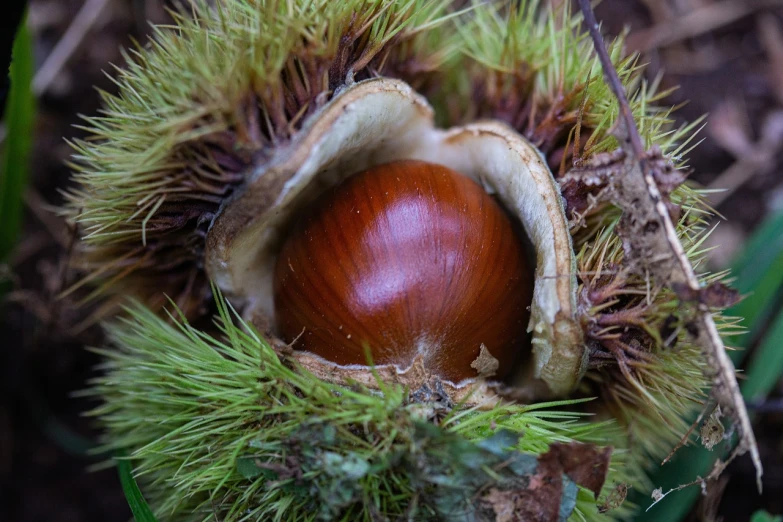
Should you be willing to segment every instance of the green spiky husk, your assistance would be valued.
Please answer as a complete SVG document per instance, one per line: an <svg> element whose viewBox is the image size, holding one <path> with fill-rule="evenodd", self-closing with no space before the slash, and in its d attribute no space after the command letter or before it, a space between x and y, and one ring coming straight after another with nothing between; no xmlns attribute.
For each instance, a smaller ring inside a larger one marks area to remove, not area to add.
<svg viewBox="0 0 783 522"><path fill-rule="evenodd" d="M210 291L201 263L205 231L218 210L254 164L270 156L275 148L287 143L308 116L324 105L344 83L390 72L418 87L425 89L440 64L454 52L447 43L434 50L429 47L451 15L447 0L370 1L354 0L346 2L319 0L312 2L223 2L216 10L196 1L192 12L175 15L177 30L157 26L151 47L126 53L127 68L117 71L118 95L103 93L103 115L85 119L90 139L73 142L75 177L81 187L71 192L65 214L79 224L84 240L77 263L88 275L69 291L96 280L100 282L87 299L101 293L132 293L154 307L165 305L164 294L173 297L190 316L199 312Z"/></svg>
<svg viewBox="0 0 783 522"><path fill-rule="evenodd" d="M590 422L588 415L564 411L581 401L565 401L525 406L507 406L488 411L454 409L432 425L430 406L409 401L406 389L383 386L381 394L360 387L348 388L325 383L299 369L288 368L263 338L232 314L224 300L218 298L217 338L188 325L181 315L171 324L141 305L131 306L128 318L108 328L115 350L104 350L106 376L97 379L86 394L100 397L106 402L93 412L109 430L106 440L107 449L134 449L132 457L148 497L164 520L210 520L216 515L222 520L376 520L373 515L395 519L404 515L420 520L442 519L445 510L466 506L474 490L467 488L466 479L481 473L481 468L464 467L457 454L466 451L459 441L480 442L505 429L521 435L516 450L533 455L542 454L554 442L576 441L598 443L621 439L621 431L610 421ZM633 464L622 450L614 458L611 478L629 483L635 479ZM579 493L576 515L598 520L594 497L587 491ZM445 492L451 497L446 506L432 500Z"/></svg>
<svg viewBox="0 0 783 522"><path fill-rule="evenodd" d="M371 518L373 508L392 516L404 514L414 497L413 477L385 461L416 440L416 413L401 390L388 388L382 396L363 389L341 390L285 366L263 340L232 321L221 306L220 335L214 338L185 324L186 317L197 317L212 293L200 263L205 228L250 166L266 158L346 82L382 74L404 79L428 97L444 127L488 117L507 122L539 147L557 176L618 145L608 131L618 115L617 104L606 85L579 17L565 9L553 12L530 0L517 9L491 3L477 4L463 13L446 1L258 2L231 0L214 10L198 6L191 15L177 17L177 30L157 29L155 43L128 56L129 67L118 72L119 95L104 94L105 113L86 122L94 140L75 143L79 190L72 193L68 212L86 234L80 262L90 275L83 282L100 281L96 292L134 294L146 304L131 308L131 318L109 329L115 350L107 351L106 376L97 381L90 393L102 397L106 404L94 412L107 429L107 446L129 450L159 512L167 519L210 519L215 511L225 520L269 517L287 521L313 518L311 500L284 488L268 488L270 477L249 478L238 472L238 463L266 444L292 439L302 422L333 426L339 435L327 449L345 451L385 472L378 478L364 475L351 492L374 508L345 507L340 516ZM701 355L681 329L669 334L670 317L677 317L677 297L627 267L616 229L620 212L607 204L589 210L572 231L578 255L581 318L596 354L620 351L626 360L596 358L578 393L600 398L585 405L502 406L490 412L455 412L440 432L475 441L491 436L490 425L523 433L518 450L538 454L558 440L586 440L617 447L624 466L613 466L606 488L620 482L646 489L642 468L657 464L688 428L685 419L706 397ZM696 124L673 130L669 111L655 106L665 95L643 80L636 57L624 55L620 38L610 45L610 53L628 92L635 117L647 146L657 145L680 169ZM672 192L672 200L683 209L677 231L693 261L699 264L707 217L697 193L684 185ZM577 517L599 520L626 514L629 506L599 516L590 495L581 493ZM155 314L168 294L184 311L172 327ZM597 412L596 420L559 410ZM337 484L314 474L312 485ZM724 276L704 274L705 282Z"/></svg>

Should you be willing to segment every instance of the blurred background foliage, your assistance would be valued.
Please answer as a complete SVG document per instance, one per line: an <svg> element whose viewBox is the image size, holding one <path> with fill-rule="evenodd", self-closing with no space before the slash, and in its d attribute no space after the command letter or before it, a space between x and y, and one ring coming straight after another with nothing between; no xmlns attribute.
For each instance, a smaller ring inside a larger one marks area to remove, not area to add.
<svg viewBox="0 0 783 522"><path fill-rule="evenodd" d="M0 262L6 261L17 243L22 214L24 191L27 183L29 160L33 138L33 126L35 114L35 97L31 88L34 71L34 63L31 36L26 24L22 24L16 33L8 76L12 87L8 95L4 112L5 140L0 156L0 243Z"/></svg>
<svg viewBox="0 0 783 522"><path fill-rule="evenodd" d="M78 114L93 114L99 107L97 89L115 89L102 72L124 62L120 50L134 38L143 43L149 37L149 22L167 22L164 0L32 0L26 22L16 34L11 72L12 83L0 129L0 288L4 293L0 316L0 521L125 521L131 514L115 470L85 473L92 460L85 454L96 434L79 414L91 405L70 396L92 376L96 358L82 347L101 343L101 331L93 325L108 310L90 309L86 313L55 297L68 281L65 268L74 233L50 210L62 201L60 192L68 182L66 138L80 137ZM673 493L638 520L709 520L779 522L783 503L783 382L783 165L783 2L767 0L602 0L596 11L608 36L627 31L629 49L643 53L650 79L662 73L664 87L681 86L664 102L682 106L676 115L684 121L709 114L702 142L689 156L693 183L705 188L721 222L711 236L710 268L716 271L731 266L737 288L746 298L726 314L745 317L746 334L728 340L735 363L743 368L741 388L750 407L765 467L764 495L756 495L750 460L739 458L704 496L698 486ZM689 444L651 477L665 491L708 471L716 454ZM125 485L130 497L136 494L125 470ZM648 506L652 500L637 495L639 505ZM548 0L554 6L565 0Z"/></svg>

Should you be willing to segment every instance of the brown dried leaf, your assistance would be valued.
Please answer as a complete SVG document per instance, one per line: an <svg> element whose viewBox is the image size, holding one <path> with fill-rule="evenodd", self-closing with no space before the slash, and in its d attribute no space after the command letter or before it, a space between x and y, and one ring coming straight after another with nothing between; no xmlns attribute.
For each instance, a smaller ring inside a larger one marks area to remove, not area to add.
<svg viewBox="0 0 783 522"><path fill-rule="evenodd" d="M738 291L727 286L720 282L714 282L706 286L695 290L688 285L679 283L671 285L674 291L682 301L693 303L699 303L711 308L725 309L730 307L739 302L740 296Z"/></svg>
<svg viewBox="0 0 783 522"><path fill-rule="evenodd" d="M494 515L493 519L497 522L525 522L529 521L552 522L559 522L560 499L562 494L562 480L559 476L543 482L533 479L530 483L530 488L526 490L501 490L494 488L490 489L488 493L483 496L482 500L492 511Z"/></svg>
<svg viewBox="0 0 783 522"><path fill-rule="evenodd" d="M597 508L599 513L603 514L611 510L619 508L625 500L627 496L629 485L624 483L621 483L616 485L614 489L609 493L604 501Z"/></svg>
<svg viewBox="0 0 783 522"><path fill-rule="evenodd" d="M612 447L600 447L589 444L575 443L565 444L555 443L550 446L550 451L539 457L539 463L549 465L556 461L559 470L580 486L584 487L593 492L597 500L606 478L613 449Z"/></svg>
<svg viewBox="0 0 783 522"><path fill-rule="evenodd" d="M728 308L736 304L740 301L740 294L736 289L730 288L724 284L719 282L714 282L701 289L699 297L699 301L703 304L711 308L718 308L723 309Z"/></svg>
<svg viewBox="0 0 783 522"><path fill-rule="evenodd" d="M550 451L538 457L538 466L535 473L520 487L509 489L490 488L481 498L480 504L494 515L492 520L503 522L557 522L560 518L560 512L564 491L563 475L594 493L597 498L607 476L609 463L613 449L609 447L603 448L589 444L575 443L564 444L557 443L550 445Z"/></svg>
<svg viewBox="0 0 783 522"><path fill-rule="evenodd" d="M714 447L724 439L725 429L720 419L721 417L721 412L719 406L709 417L700 430L700 436L702 444L705 448L711 451Z"/></svg>
<svg viewBox="0 0 783 522"><path fill-rule="evenodd" d="M572 225L579 222L580 218L592 210L597 203L605 199L604 194L612 179L617 176L622 174L625 153L619 149L613 152L597 154L577 167L570 170L560 181L561 194L565 200L567 215Z"/></svg>

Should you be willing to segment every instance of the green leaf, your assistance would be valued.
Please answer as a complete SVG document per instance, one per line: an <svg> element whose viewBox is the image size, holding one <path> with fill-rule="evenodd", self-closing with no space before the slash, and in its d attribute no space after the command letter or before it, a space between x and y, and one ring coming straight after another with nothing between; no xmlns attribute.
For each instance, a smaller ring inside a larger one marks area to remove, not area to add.
<svg viewBox="0 0 783 522"><path fill-rule="evenodd" d="M747 367L746 378L742 384L742 394L746 401L751 403L757 401L763 400L776 384L783 373L783 334L783 312L779 312L754 354L753 358Z"/></svg>
<svg viewBox="0 0 783 522"><path fill-rule="evenodd" d="M748 331L745 335L728 338L727 342L740 346L747 347L749 342L757 336L770 314L776 311L774 301L777 293L783 286L783 222L783 209L766 220L750 239L733 265L732 272L736 280L733 286L742 294L747 294L746 298L730 310L727 315L742 317ZM745 353L744 349L729 353L736 364L741 361Z"/></svg>
<svg viewBox="0 0 783 522"><path fill-rule="evenodd" d="M6 117L5 123L7 134L5 147L0 154L0 262L6 261L17 240L22 216L23 196L29 173L29 159L31 150L35 109L35 99L31 87L34 70L34 62L31 38L24 21L18 29L13 49L13 55L10 71L11 85L5 113Z"/></svg>
<svg viewBox="0 0 783 522"><path fill-rule="evenodd" d="M136 522L157 522L157 520L142 494L133 475L132 465L125 455L119 454L116 459L119 475L122 487L127 500Z"/></svg>
<svg viewBox="0 0 783 522"><path fill-rule="evenodd" d="M762 510L755 512L752 516L750 522L783 522L783 516L776 515L772 515L766 511Z"/></svg>

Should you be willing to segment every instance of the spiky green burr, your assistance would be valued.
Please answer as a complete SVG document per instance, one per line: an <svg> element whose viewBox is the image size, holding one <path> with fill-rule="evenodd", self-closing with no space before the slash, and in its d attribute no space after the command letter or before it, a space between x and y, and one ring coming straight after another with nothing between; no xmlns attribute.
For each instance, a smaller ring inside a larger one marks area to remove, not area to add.
<svg viewBox="0 0 783 522"><path fill-rule="evenodd" d="M157 28L153 44L128 53L128 67L117 71L118 95L104 94L105 113L86 120L91 139L74 143L78 189L71 193L67 212L84 233L80 261L97 295L133 294L141 301L109 328L112 349L103 350L106 374L88 392L105 400L93 413L105 428L108 448L129 450L146 490L163 518L188 520L313 519L320 516L350 519L405 516L415 504L421 517L438 515L436 497L420 498L437 473L462 478L459 463L445 469L397 465L415 457L428 464L467 441L481 442L503 427L521 435L516 450L537 456L557 441L579 440L617 447L605 494L618 482L646 488L641 468L656 464L687 430L684 419L704 400L707 385L700 368L701 355L677 320L677 297L628 264L616 229L621 212L610 205L568 201L578 273L578 311L590 351L589 371L574 396L598 396L587 404L566 401L525 406L503 404L488 412L449 410L439 428L421 428L434 413L410 402L405 390L389 385L379 392L325 383L292 365L257 332L230 313L224 300L214 294L203 268L204 237L217 214L245 184L255 168L294 140L306 121L346 86L375 75L403 79L429 99L443 127L490 117L505 122L538 146L558 179L618 146L609 131L619 112L578 18L566 9L553 11L531 0L520 4L482 3L461 11L447 1L409 0L284 2L227 0L212 8L201 4L177 17L175 28ZM665 95L643 80L636 57L623 55L621 39L609 47L644 139L680 170L696 124L672 129L670 111L655 106ZM696 191L678 183L670 198L681 211L677 232L694 262L702 258L707 215ZM591 494L581 491L575 519L602 520L624 514L629 506L600 515ZM219 316L215 328L204 332L186 323L201 316L215 302ZM168 294L184 312L166 320L157 315ZM337 502L317 504L320 492L340 489ZM307 437L317 441L310 448L290 443ZM599 416L579 415L586 408ZM705 282L722 276L704 274Z"/></svg>

